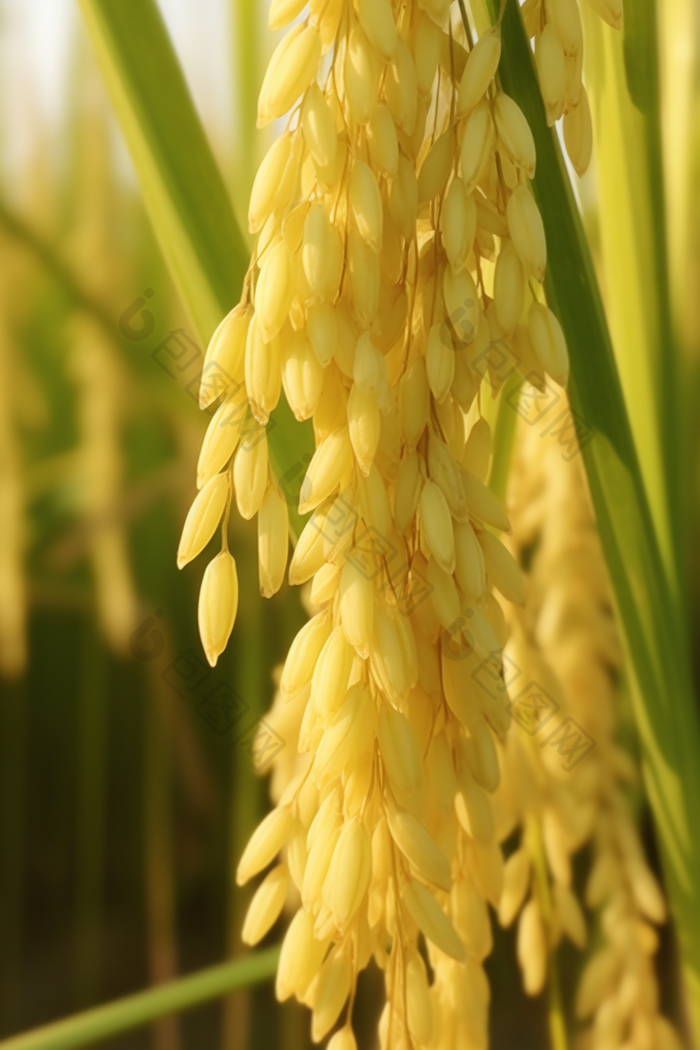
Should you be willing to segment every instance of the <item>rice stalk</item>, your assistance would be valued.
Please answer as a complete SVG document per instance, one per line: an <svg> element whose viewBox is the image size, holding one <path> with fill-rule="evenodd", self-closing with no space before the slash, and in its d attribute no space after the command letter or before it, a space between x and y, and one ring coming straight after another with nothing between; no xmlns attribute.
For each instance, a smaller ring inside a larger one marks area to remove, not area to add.
<svg viewBox="0 0 700 1050"><path fill-rule="evenodd" d="M143 758L144 766L144 869L146 919L148 934L148 966L150 982L157 985L172 981L177 973L176 894L173 858L170 743L168 697L163 680L151 664L148 673L149 699L145 713ZM153 1031L156 1050L178 1050L180 1043L180 1028L178 1019L173 1016L161 1016L154 1022Z"/></svg>
<svg viewBox="0 0 700 1050"><path fill-rule="evenodd" d="M233 197L240 228L245 229L244 213L238 214L238 210L248 198L260 156L261 144L255 130L255 100L260 84L261 72L261 11L258 5L239 0L231 0L229 5L232 34L232 65L236 103L233 133L233 174L235 190Z"/></svg>
<svg viewBox="0 0 700 1050"><path fill-rule="evenodd" d="M97 1042L142 1026L166 1016L195 1007L224 995L235 988L267 981L274 972L279 952L275 947L254 954L246 959L210 967L195 974L175 980L164 986L152 988L5 1040L4 1050L62 1050L92 1045Z"/></svg>
<svg viewBox="0 0 700 1050"><path fill-rule="evenodd" d="M84 1009L98 999L101 979L104 848L107 724L108 708L106 655L91 623L83 626L82 644L76 797L77 803L74 974L74 1001L77 1009Z"/></svg>
<svg viewBox="0 0 700 1050"><path fill-rule="evenodd" d="M3 1035L15 1030L22 1024L25 1010L22 994L22 954L26 897L25 891L27 738L27 692L24 681L4 683L2 712L0 718L0 840L3 844L3 863L0 867L0 968L5 976L0 988L0 1013Z"/></svg>

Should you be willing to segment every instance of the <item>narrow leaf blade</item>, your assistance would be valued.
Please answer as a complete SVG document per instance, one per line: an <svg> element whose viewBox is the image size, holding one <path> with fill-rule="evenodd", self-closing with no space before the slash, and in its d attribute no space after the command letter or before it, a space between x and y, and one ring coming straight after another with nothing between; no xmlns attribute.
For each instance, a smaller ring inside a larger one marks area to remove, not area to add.
<svg viewBox="0 0 700 1050"><path fill-rule="evenodd" d="M500 71L503 87L521 106L534 133L538 161L534 188L545 226L548 245L547 296L565 331L571 359L570 397L629 660L634 690L635 718L643 747L645 781L663 853L667 881L681 945L689 1004L696 1026L700 1031L700 847L692 830L700 802L700 728L692 690L684 624L670 592L646 496L593 265L557 137L547 126L530 50L522 25L517 0L507 0L503 25L503 54Z"/></svg>
<svg viewBox="0 0 700 1050"><path fill-rule="evenodd" d="M206 345L219 322L238 300L248 261L248 253L228 196L193 103L180 66L155 0L79 0L89 35L134 162L148 212L164 256L202 342ZM274 477L279 478L294 468L314 450L311 424L289 427L286 406L279 406L268 433ZM302 522L294 506L290 506L290 518L297 535Z"/></svg>

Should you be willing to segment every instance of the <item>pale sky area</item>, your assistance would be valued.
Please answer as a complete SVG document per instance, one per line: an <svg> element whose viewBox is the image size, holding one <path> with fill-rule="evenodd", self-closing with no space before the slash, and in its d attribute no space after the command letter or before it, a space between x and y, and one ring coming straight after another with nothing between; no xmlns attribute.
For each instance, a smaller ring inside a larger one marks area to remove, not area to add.
<svg viewBox="0 0 700 1050"><path fill-rule="evenodd" d="M50 135L53 155L60 159L71 89L71 71L85 41L77 0L0 0L0 136L3 178L12 182L33 151L37 127L43 125ZM230 20L231 0L158 0L184 69L199 112L205 122L212 143L218 154L230 136L235 107L230 66L231 25ZM119 157L126 172L130 166L127 156Z"/></svg>

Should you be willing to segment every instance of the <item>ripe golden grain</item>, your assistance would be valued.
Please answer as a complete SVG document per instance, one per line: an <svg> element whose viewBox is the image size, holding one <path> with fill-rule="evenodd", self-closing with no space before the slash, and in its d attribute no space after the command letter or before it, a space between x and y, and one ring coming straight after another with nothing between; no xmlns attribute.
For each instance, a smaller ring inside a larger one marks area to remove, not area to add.
<svg viewBox="0 0 700 1050"><path fill-rule="evenodd" d="M414 1041L442 1046L485 1045L489 991L481 964L492 946L488 902L510 923L526 901L531 869L526 851L503 865L501 813L490 801L500 785L509 697L487 689L474 673L482 663L498 681L509 627L498 599L523 603L526 589L515 558L492 532L511 529L505 509L488 486L493 442L481 401L503 381L491 356L493 345L509 351L538 384L567 382L568 360L561 328L542 300L547 241L530 186L536 163L533 139L522 111L499 88L500 27L486 31L472 47L461 27L448 27L450 0L311 0L307 17L289 29L270 60L260 93L259 124L295 112L259 168L250 199L249 226L258 236L241 303L215 334L207 356L243 378L256 432L221 427L222 407L209 425L198 473L201 487L182 540L189 561L234 498L243 518L258 516L260 586L267 597L280 588L288 559L288 510L271 476L265 429L283 391L297 421L312 420L316 447L301 488L299 512L311 513L289 562L289 583L308 583L308 601L319 609L293 642L283 668L275 711L291 742L274 763L273 794L279 804L254 833L238 868L239 883L259 873L283 854L254 897L243 932L250 943L260 938L277 916L287 879L297 908L283 942L275 991L281 1000L293 995L310 1007L315 1040L330 1032L373 953L386 970L387 1005L379 1026L381 1049ZM539 70L549 115L565 113L565 136L578 168L588 159L590 119L580 82L581 23L574 0L550 0L524 12L537 40ZM205 573L201 637L210 660L219 655L232 626L232 557L225 551ZM535 898L521 912L519 944L529 990L541 987L548 959ZM564 880L556 902L563 929L580 941L579 912ZM641 910L655 911L654 891L632 858L628 866ZM273 0L269 25L289 26L305 7L296 0ZM331 1050L352 1050L356 1042L348 1023L331 1037ZM546 841L567 869L566 843L555 830ZM417 948L420 935L429 943L430 975ZM239 404L229 389L228 416Z"/></svg>

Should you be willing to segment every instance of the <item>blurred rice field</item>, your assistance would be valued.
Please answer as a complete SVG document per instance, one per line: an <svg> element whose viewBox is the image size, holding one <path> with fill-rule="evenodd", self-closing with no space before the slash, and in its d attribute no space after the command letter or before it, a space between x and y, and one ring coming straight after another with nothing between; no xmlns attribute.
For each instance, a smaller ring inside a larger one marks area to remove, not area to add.
<svg viewBox="0 0 700 1050"><path fill-rule="evenodd" d="M274 689L272 673L305 618L297 593L286 587L269 603L258 596L254 527L237 519L233 537L244 596L231 644L214 671L203 663L196 623L197 573L177 573L175 558L179 532L192 496L196 459L207 419L195 402L203 353L159 252L77 13L67 1L0 2L3 100L0 145L0 1039L241 953L240 927L249 891L234 889L233 871L243 845L266 808L266 782L257 776L248 741L234 743L237 733L268 710ZM251 3L247 26L236 26L246 5L161 2L239 216L266 136L252 133L253 100L273 35L255 32L265 13ZM271 1009L273 989L267 985L114 1039L114 1048L279 1047L294 1050L309 1046L307 1017L293 1004ZM546 1043L546 1004L522 995L510 930L487 963L493 990L493 1047L540 1047ZM358 1035L370 1043L381 1003L377 974L363 977ZM666 927L659 962L663 994L673 1013L677 988L672 935ZM697 391L698 297L684 295L686 339ZM591 240L597 243L595 176L588 176L581 189ZM698 204L693 194L689 284L698 282ZM566 995L573 989L580 963L564 949L562 969ZM697 626L700 585L697 554L690 586ZM653 850L649 819L644 817L645 837ZM692 143L698 173L699 132ZM699 522L695 485L693 529ZM247 108L240 105L247 77ZM697 419L691 452L697 454Z"/></svg>
<svg viewBox="0 0 700 1050"><path fill-rule="evenodd" d="M206 421L195 404L203 352L178 301L145 217L133 175L73 5L5 4L0 11L0 47L6 60L4 81L21 70L22 92L6 93L0 142L3 173L0 209L0 806L0 1037L223 959L240 948L237 932L246 895L231 893L230 869L264 805L264 783L256 776L245 743L235 747L215 715L200 712L185 678L162 676L176 661L202 660L195 619L197 581L174 568L178 534L191 495L193 468ZM303 619L296 594L263 604L253 569L235 643L207 680L207 689L234 682L252 717L264 710L273 694L270 670ZM220 1003L178 1021L168 1020L121 1040L120 1045L173 1047L215 1042L225 1027ZM52 24L63 54L52 54L50 67L63 63L62 106L40 96L58 88L42 74L34 84L30 71L45 60ZM254 565L254 535L244 528L236 538L242 564ZM268 1011L256 1008L261 1040L270 1038ZM207 74L205 51L192 48L188 57ZM192 14L173 4L170 19L193 23ZM129 322L129 310L138 298L150 308L144 324L140 308ZM221 23L228 13L219 5L209 5ZM231 136L219 142L221 155L231 148Z"/></svg>

